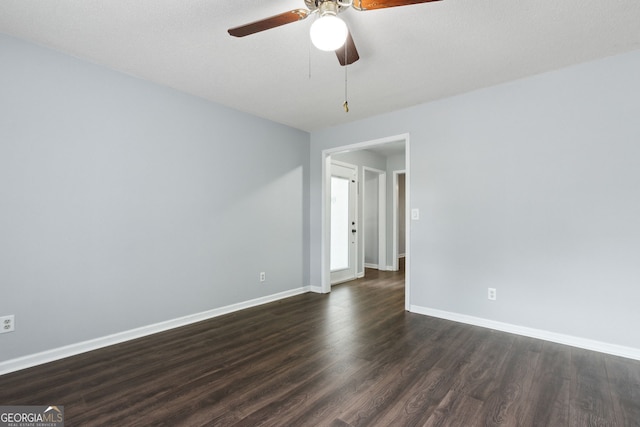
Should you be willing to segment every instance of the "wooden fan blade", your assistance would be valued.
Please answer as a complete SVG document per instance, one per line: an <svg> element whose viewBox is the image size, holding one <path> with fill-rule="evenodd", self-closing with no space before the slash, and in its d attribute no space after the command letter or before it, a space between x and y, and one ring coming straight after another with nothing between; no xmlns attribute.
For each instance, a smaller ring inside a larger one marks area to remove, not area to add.
<svg viewBox="0 0 640 427"><path fill-rule="evenodd" d="M441 1L439 0L353 0L352 8L360 11L371 10L401 6L425 3L436 1Z"/></svg>
<svg viewBox="0 0 640 427"><path fill-rule="evenodd" d="M341 66L349 65L355 62L359 59L359 55L356 48L352 37L350 32L348 32L347 38L343 46L336 50L336 55L339 61Z"/></svg>
<svg viewBox="0 0 640 427"><path fill-rule="evenodd" d="M229 29L228 32L231 36L242 37L266 30L305 19L309 15L310 11L305 9L297 9L286 12L261 20L237 27Z"/></svg>

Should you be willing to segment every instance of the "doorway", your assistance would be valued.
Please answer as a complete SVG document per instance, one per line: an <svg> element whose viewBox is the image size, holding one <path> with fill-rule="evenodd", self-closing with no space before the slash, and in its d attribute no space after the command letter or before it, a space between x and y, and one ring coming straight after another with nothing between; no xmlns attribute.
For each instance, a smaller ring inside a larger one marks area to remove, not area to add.
<svg viewBox="0 0 640 427"><path fill-rule="evenodd" d="M404 134L385 138L342 146L322 151L321 212L322 217L321 224L321 293L330 293L332 279L330 262L331 258L331 249L330 245L331 233L331 185L332 155L361 150L382 150L386 147L401 146L402 154L398 156L402 162L402 167L393 168L386 171L404 169L406 183L405 206L409 212L410 200L410 153L409 134ZM405 232L405 278L404 282L405 292L405 309L410 310L410 291L411 287L410 274L410 224L407 220ZM393 242L391 234L392 223L387 228L387 244ZM388 245L387 256L387 262L391 261L392 251L390 245ZM392 209L389 205L387 218L389 222L392 216ZM389 181L387 194L391 196L392 186Z"/></svg>

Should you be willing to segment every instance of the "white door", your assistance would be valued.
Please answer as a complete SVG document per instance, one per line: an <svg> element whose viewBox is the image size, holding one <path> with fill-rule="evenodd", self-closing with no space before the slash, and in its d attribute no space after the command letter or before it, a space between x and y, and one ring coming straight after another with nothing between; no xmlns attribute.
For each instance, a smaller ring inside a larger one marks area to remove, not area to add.
<svg viewBox="0 0 640 427"><path fill-rule="evenodd" d="M331 193L330 232L330 260L331 284L352 280L356 278L357 234L356 214L357 184L357 167L343 163L332 162L331 169L331 178L330 189Z"/></svg>

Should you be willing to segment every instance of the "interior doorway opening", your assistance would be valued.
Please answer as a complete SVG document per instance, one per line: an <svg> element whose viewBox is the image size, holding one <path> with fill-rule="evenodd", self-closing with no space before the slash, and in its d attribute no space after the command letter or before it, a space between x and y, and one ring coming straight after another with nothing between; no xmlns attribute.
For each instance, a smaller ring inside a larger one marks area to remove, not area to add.
<svg viewBox="0 0 640 427"><path fill-rule="evenodd" d="M409 249L410 225L406 219L404 232L399 231L398 215L406 216L409 204L409 191L404 192L403 213L398 214L397 209L396 172L401 171L405 182L405 188L409 190L409 134L402 135L354 144L323 151L322 190L322 277L322 292L327 293L331 291L332 282L337 283L332 278L331 242L332 164L337 161L354 165L357 169L356 203L358 207L354 224L356 229L354 244L357 248L356 265L356 277L364 277L366 268L382 271L398 271L401 266L397 257L399 248L398 233L402 233L405 247L403 260L405 289L405 308L409 310L410 292L410 253Z"/></svg>
<svg viewBox="0 0 640 427"><path fill-rule="evenodd" d="M392 237L393 241L392 256L392 271L398 271L402 260L406 257L406 220L407 216L406 191L406 170L393 171L393 228Z"/></svg>

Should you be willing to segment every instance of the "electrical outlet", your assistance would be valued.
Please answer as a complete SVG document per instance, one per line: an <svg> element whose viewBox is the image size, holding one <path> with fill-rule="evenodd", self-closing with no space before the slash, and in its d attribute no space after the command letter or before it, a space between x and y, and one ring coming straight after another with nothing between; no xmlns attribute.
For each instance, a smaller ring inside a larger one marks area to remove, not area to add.
<svg viewBox="0 0 640 427"><path fill-rule="evenodd" d="M9 316L4 316L0 317L0 333L4 333L13 332L15 329L15 316L13 315L7 315Z"/></svg>
<svg viewBox="0 0 640 427"><path fill-rule="evenodd" d="M497 293L496 288L488 288L488 299L491 300L496 300L497 296Z"/></svg>
<svg viewBox="0 0 640 427"><path fill-rule="evenodd" d="M266 280L266 273L264 272L260 272L259 279L260 277L260 282L265 282Z"/></svg>

